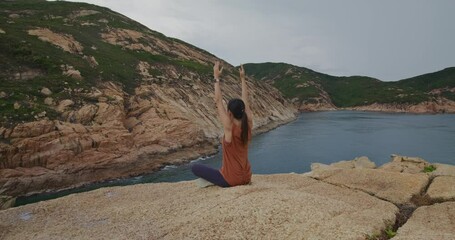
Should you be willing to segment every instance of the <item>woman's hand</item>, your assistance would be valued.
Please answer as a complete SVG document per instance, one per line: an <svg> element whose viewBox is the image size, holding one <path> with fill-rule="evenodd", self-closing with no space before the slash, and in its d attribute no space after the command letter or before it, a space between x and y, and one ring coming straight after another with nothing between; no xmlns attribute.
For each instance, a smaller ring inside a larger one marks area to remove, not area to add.
<svg viewBox="0 0 455 240"><path fill-rule="evenodd" d="M239 70L240 79L243 80L245 79L245 72L243 66L244 65L240 65Z"/></svg>
<svg viewBox="0 0 455 240"><path fill-rule="evenodd" d="M222 66L220 69L220 62L218 61L216 61L214 67L213 66L214 77L216 81L219 81L219 78L222 72L223 68Z"/></svg>

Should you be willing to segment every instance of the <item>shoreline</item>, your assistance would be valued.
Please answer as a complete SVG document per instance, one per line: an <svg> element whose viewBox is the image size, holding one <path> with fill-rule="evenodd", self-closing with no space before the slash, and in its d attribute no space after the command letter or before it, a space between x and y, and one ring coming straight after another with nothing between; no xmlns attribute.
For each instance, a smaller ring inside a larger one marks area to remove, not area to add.
<svg viewBox="0 0 455 240"><path fill-rule="evenodd" d="M221 144L216 141L216 144L207 140L203 146L193 146L173 151L169 153L156 156L153 156L153 160L150 167L146 168L148 170L142 169L145 171L133 171L126 174L121 174L117 177L113 177L94 181L86 181L71 185L67 187L54 189L47 189L43 191L37 191L29 192L23 195L14 196L15 199L27 198L42 195L52 195L67 191L75 190L89 187L93 185L107 183L113 181L120 181L155 173L160 171L169 166L179 166L184 165L201 158L209 158L215 156L219 152ZM286 121L278 121L270 122L258 128L253 131L253 136L260 135L297 120L299 114L296 114L295 117ZM146 164L147 160L151 160L146 156L141 156L141 154L137 154L137 159L135 163L140 162L139 165ZM108 174L99 171L115 172L115 169L119 169L123 166L119 166L114 169L94 170L98 175L103 175ZM63 196L69 195L74 193L63 194ZM88 190L89 191L100 189L98 188ZM61 196L55 197L60 199ZM70 174L67 178L71 178ZM123 156L126 158L129 156Z"/></svg>
<svg viewBox="0 0 455 240"><path fill-rule="evenodd" d="M92 185L107 183L114 181L119 181L121 185L122 180L130 179L155 173L161 171L169 166L179 166L190 163L192 161L200 159L202 157L211 157L217 154L220 149L220 145L218 139L212 139L201 144L195 145L170 152L166 154L151 156L144 155L140 156L140 153L135 152L139 159L128 165L133 165L126 170L124 165L115 164L113 169L96 169L91 172L89 168L84 170L90 172L84 172L82 178L83 180L87 180L84 176L89 174L96 175L96 173L101 172L100 175L105 176L109 175L109 177L104 179L99 178L94 181L82 181L63 188L49 188L42 191L32 191L25 194L15 196L18 198L27 198L39 195L56 194L74 189L90 187ZM308 113L310 112L300 112L293 117L293 118L286 121L277 121L269 122L253 131L253 135L256 136L297 120L301 114ZM317 111L318 112L346 111L347 112L359 112L358 110L344 109L333 110ZM393 114L415 114L413 113L402 113L390 112ZM386 112L380 111L379 113L391 114ZM52 182L52 175L48 182ZM372 112L370 111L359 111L362 112ZM116 174L108 175L111 173L115 173ZM87 191L93 190L92 188ZM129 173L128 171L132 169ZM104 187L108 186L100 186Z"/></svg>
<svg viewBox="0 0 455 240"><path fill-rule="evenodd" d="M293 103L299 111L306 111L310 112L312 111L343 110L361 111L376 112L383 112L404 113L427 114L436 114L455 113L455 100L444 98L435 98L431 100L422 101L417 103L401 103L397 102L387 103L380 103L376 102L365 105L361 105L346 107L338 107L334 105L331 101L323 103L313 104Z"/></svg>
<svg viewBox="0 0 455 240"><path fill-rule="evenodd" d="M33 191L23 194L15 196L15 198L26 198L43 194L56 194L60 192L74 189L83 188L93 185L105 183L112 181L118 181L155 173L160 171L169 166L180 166L189 163L202 157L210 158L218 153L220 149L220 145L218 141L214 142L206 141L203 146L193 146L184 148L165 154L153 156L141 156L137 154L138 160L135 161L133 166L131 172L123 171L107 178L102 179L98 179L94 181L89 180L70 185L70 186L62 188L52 188L41 191ZM300 112L293 118L286 121L271 122L258 128L253 131L253 136L256 136L265 133L294 121L298 118L300 114L312 112L307 111L303 112ZM348 109L338 109L336 110L329 110L311 111L315 112L350 111L355 112L370 112L398 114L410 114L423 115L419 113L399 112L369 111L364 111ZM99 175L107 175L110 173L116 172L116 169L121 169L125 166L118 166L113 169L96 169L92 171L85 172L81 178L84 178L84 175L89 175L93 173L101 173ZM148 165L147 167L139 167L139 170L135 169L137 165L141 166L150 159L154 159ZM67 178L72 178L72 176L68 174ZM124 157L127 158L126 154Z"/></svg>
<svg viewBox="0 0 455 240"><path fill-rule="evenodd" d="M322 112L327 112L344 111L361 112L380 113L399 114L403 114L424 115L446 115L455 114L455 110L454 112L424 112L404 111L383 110L364 109L344 108L339 108L335 109L317 109L309 111L310 110L299 111L299 114L303 113Z"/></svg>

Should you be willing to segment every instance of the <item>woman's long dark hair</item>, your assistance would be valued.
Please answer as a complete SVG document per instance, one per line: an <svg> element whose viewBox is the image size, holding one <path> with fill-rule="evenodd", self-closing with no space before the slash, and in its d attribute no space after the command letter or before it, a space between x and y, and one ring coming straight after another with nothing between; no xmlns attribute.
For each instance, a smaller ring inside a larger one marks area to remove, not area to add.
<svg viewBox="0 0 455 240"><path fill-rule="evenodd" d="M228 109L233 115L235 119L241 120L241 139L243 144L246 145L248 142L248 118L246 113L245 112L245 106L244 102L240 99L233 99L229 101L228 105Z"/></svg>

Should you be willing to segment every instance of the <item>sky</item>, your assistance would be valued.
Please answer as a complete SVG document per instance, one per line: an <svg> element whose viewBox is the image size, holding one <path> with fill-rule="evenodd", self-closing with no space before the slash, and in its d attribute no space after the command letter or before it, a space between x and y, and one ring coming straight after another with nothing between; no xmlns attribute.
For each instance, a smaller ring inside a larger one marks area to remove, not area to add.
<svg viewBox="0 0 455 240"><path fill-rule="evenodd" d="M326 0L232 0L226 1L212 0L83 0L86 2L110 8L143 24L151 29L172 37L180 39L198 47L204 49L236 66L242 63L277 62L285 62L335 76L367 75L385 81L394 81L444 69L455 65L455 1L451 0Z"/></svg>

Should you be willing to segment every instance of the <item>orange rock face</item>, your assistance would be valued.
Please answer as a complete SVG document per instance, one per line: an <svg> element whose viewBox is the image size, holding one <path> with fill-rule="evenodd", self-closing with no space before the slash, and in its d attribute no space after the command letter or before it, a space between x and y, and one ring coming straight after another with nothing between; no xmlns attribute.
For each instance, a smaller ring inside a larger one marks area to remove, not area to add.
<svg viewBox="0 0 455 240"><path fill-rule="evenodd" d="M169 163L180 163L203 155L216 153L222 131L213 100L213 84L196 81L191 87L181 84L167 85L149 84L138 87L133 95L126 94L120 86L110 82L90 93L105 100L76 107L72 106L61 108L63 120L43 120L19 124L10 129L3 127L0 132L4 140L0 145L0 193L15 196L69 187L91 182L146 173L156 170ZM255 118L255 130L260 131L290 121L295 117L296 109L282 98L276 89L264 84L250 82L251 97ZM239 97L241 90L237 80L228 75L222 88L227 100L232 97Z"/></svg>

